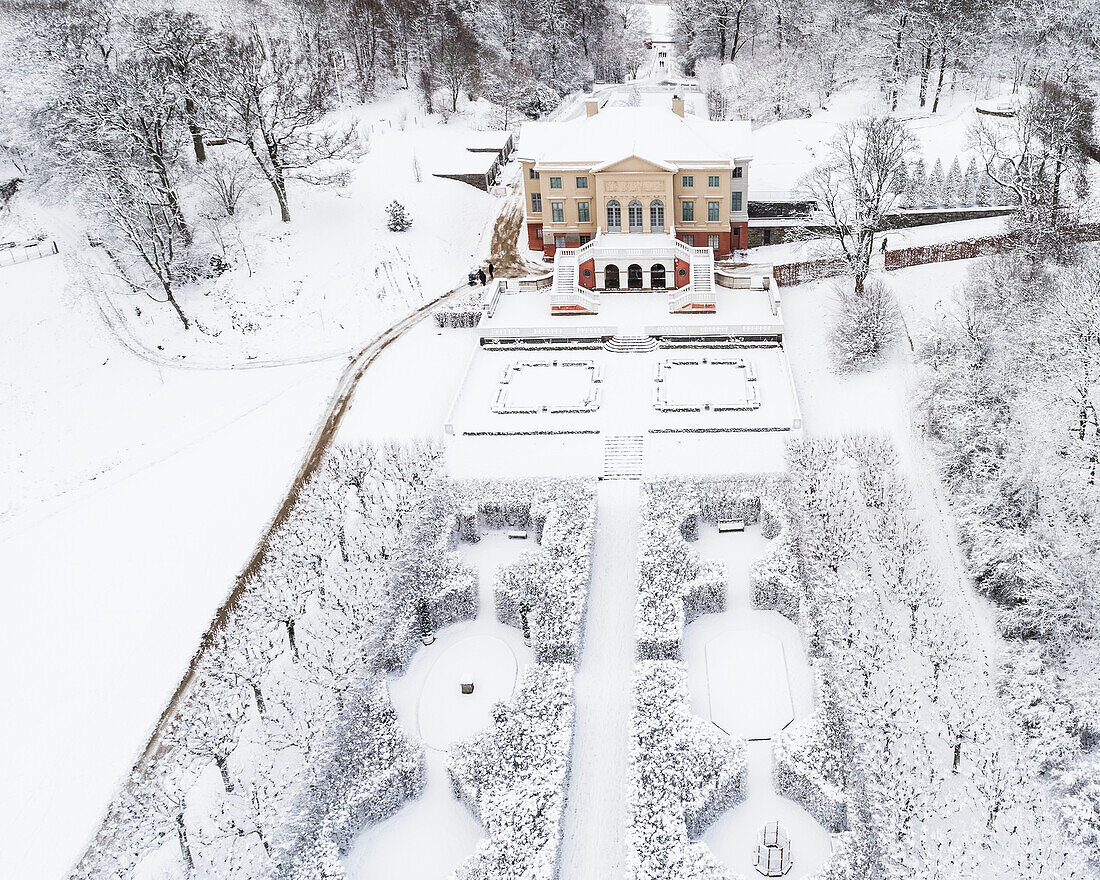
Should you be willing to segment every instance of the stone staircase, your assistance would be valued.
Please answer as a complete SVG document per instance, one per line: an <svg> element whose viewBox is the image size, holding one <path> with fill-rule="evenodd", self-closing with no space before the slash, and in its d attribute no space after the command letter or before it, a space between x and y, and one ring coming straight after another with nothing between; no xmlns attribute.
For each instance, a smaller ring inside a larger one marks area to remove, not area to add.
<svg viewBox="0 0 1100 880"><path fill-rule="evenodd" d="M644 455L644 437L640 435L611 435L604 438L604 462L602 479L607 480L620 479L637 480L642 478Z"/></svg>
<svg viewBox="0 0 1100 880"><path fill-rule="evenodd" d="M657 340L651 336L616 335L604 343L604 347L608 352L623 353L645 353L654 351L658 348Z"/></svg>

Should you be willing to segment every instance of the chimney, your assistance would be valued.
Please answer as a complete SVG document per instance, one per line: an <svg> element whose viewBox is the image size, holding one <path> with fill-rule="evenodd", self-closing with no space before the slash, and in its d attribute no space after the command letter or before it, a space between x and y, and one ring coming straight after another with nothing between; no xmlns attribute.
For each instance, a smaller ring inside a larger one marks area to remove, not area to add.
<svg viewBox="0 0 1100 880"><path fill-rule="evenodd" d="M674 94L672 101L672 111L680 117L685 117L685 104L684 99Z"/></svg>
<svg viewBox="0 0 1100 880"><path fill-rule="evenodd" d="M599 108L599 101L596 99L589 99L585 101L586 112L586 116L590 118L598 114Z"/></svg>

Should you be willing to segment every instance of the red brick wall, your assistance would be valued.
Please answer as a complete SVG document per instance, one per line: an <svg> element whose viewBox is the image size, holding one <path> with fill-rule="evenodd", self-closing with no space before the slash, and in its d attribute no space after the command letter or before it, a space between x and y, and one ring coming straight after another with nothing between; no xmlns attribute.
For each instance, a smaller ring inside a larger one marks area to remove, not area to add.
<svg viewBox="0 0 1100 880"><path fill-rule="evenodd" d="M587 259L579 265L578 284L584 288L594 289L596 284L596 279L594 267L594 259Z"/></svg>
<svg viewBox="0 0 1100 880"><path fill-rule="evenodd" d="M675 261L675 287L678 288L685 286L690 282L690 265L685 261L677 257Z"/></svg>
<svg viewBox="0 0 1100 880"><path fill-rule="evenodd" d="M744 249L748 248L748 222L742 222L740 223L731 223L731 232L730 249Z"/></svg>
<svg viewBox="0 0 1100 880"><path fill-rule="evenodd" d="M528 245L531 250L541 250L544 244L538 236L542 228L542 223L527 223L528 239Z"/></svg>

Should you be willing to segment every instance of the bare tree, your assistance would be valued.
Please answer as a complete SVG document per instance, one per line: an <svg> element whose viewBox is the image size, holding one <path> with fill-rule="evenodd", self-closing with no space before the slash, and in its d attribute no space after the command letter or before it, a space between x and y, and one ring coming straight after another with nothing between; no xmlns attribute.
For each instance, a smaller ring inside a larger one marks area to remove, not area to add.
<svg viewBox="0 0 1100 880"><path fill-rule="evenodd" d="M203 189L209 194L225 217L233 217L242 198L253 190L258 180L252 166L251 159L233 151L223 151L207 160L198 171L196 177Z"/></svg>
<svg viewBox="0 0 1100 880"><path fill-rule="evenodd" d="M175 295L175 289L185 264L186 248L170 204L158 200L158 192L150 189L143 175L122 167L107 165L93 169L86 183L93 202L102 235L95 241L105 250L121 276L133 290L145 292L152 299L170 304L186 330L190 324Z"/></svg>
<svg viewBox="0 0 1100 880"><path fill-rule="evenodd" d="M478 59L478 45L475 35L454 9L446 8L443 13L439 47L437 54L440 79L450 95L452 111L457 111L457 100L462 92L478 81L480 74Z"/></svg>
<svg viewBox="0 0 1100 880"><path fill-rule="evenodd" d="M1018 106L1010 123L988 118L981 118L971 132L971 139L982 157L986 173L995 183L1014 195L1024 224L1054 225L1059 207L1063 176L1068 169L1081 168L1089 152L1095 109L1092 101L1080 90L1072 86L1045 82Z"/></svg>
<svg viewBox="0 0 1100 880"><path fill-rule="evenodd" d="M180 163L179 111L176 88L163 63L136 54L112 66L88 64L77 65L68 74L65 96L49 117L49 133L55 153L78 184L85 173L96 171L97 166L123 164L141 172L147 177L146 185L156 192L154 201L165 206L173 223L185 240L190 241L190 232L182 211L177 185Z"/></svg>
<svg viewBox="0 0 1100 880"><path fill-rule="evenodd" d="M184 119L190 134L196 161L202 164L207 158L200 119L200 110L210 103L209 85L210 81L205 72L216 63L216 43L212 32L197 14L190 12L180 13L174 10L166 10L139 19L135 24L135 35L147 56L160 60L176 87Z"/></svg>
<svg viewBox="0 0 1100 880"><path fill-rule="evenodd" d="M332 106L333 90L331 82L299 46L281 37L265 39L254 31L247 39L231 36L225 40L219 73L225 80L228 138L245 146L276 195L283 222L291 221L287 181L294 178L313 185L339 182L346 174L345 162L360 153L359 138L354 124L325 123L325 116Z"/></svg>
<svg viewBox="0 0 1100 880"><path fill-rule="evenodd" d="M824 162L802 179L802 186L816 205L812 224L825 228L827 236L839 246L840 253L855 281L855 293L860 296L870 269L875 234L884 228L887 215L894 209L899 196L895 183L914 149L914 140L903 122L886 116L869 116L842 125Z"/></svg>

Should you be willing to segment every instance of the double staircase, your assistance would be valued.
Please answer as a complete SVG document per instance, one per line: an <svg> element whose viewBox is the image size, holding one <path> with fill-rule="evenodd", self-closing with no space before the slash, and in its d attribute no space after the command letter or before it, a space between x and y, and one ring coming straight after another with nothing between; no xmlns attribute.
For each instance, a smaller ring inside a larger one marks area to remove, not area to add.
<svg viewBox="0 0 1100 880"><path fill-rule="evenodd" d="M553 281L551 293L551 314L562 315L586 315L599 313L599 301L594 292L578 284L578 268L580 263L593 249L594 244L590 242L577 248L559 248L555 255Z"/></svg>
<svg viewBox="0 0 1100 880"><path fill-rule="evenodd" d="M690 277L687 285L672 292L669 299L669 313L713 313L716 308L713 251L709 248L692 247L678 240L674 243L679 257L690 264Z"/></svg>
<svg viewBox="0 0 1100 880"><path fill-rule="evenodd" d="M653 336L616 335L604 343L605 350L616 353L646 353L654 351L658 348L657 340Z"/></svg>
<svg viewBox="0 0 1100 880"><path fill-rule="evenodd" d="M644 457L644 437L640 435L612 435L604 438L604 459L602 480L638 480L642 477Z"/></svg>

